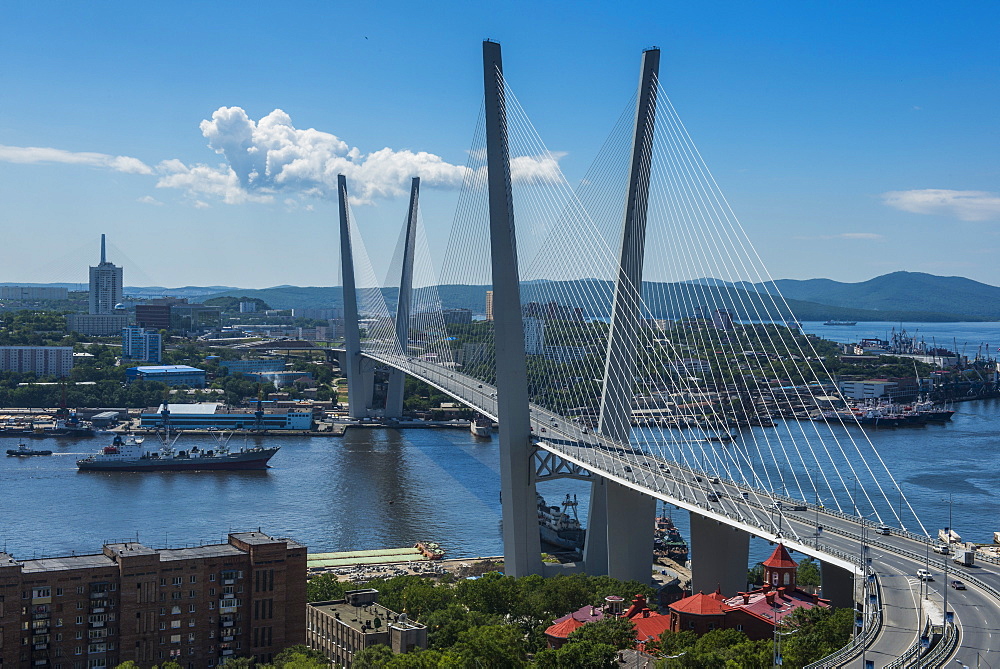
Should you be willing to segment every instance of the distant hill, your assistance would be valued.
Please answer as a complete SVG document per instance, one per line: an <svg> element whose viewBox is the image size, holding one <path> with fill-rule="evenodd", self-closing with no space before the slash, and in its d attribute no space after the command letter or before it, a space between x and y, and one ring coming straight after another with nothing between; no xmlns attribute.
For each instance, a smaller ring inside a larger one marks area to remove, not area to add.
<svg viewBox="0 0 1000 669"><path fill-rule="evenodd" d="M773 304L769 295L726 284L710 287L710 282L688 283L662 283L646 282L644 286L644 298L656 317L673 317L692 316L695 306L730 309L739 319L752 320L765 313L780 313L780 318L804 320L828 320L943 322L970 320L987 320L987 318L948 310L928 311L901 309L879 311L786 298L788 306ZM613 288L609 281L581 280L570 282L530 282L522 286L522 302L556 300L561 305L584 308L586 314L593 317L610 316ZM303 287L282 286L256 290L234 290L207 297L253 297L262 299L276 309L341 307L343 303L341 287ZM435 287L443 308L466 308L478 314L484 313L487 285L444 285ZM390 310L395 308L397 288L383 288L382 293ZM423 289L415 295L414 304L416 308L429 298L429 289ZM669 304L691 305L679 313L670 310ZM587 295L586 304L579 298Z"/></svg>
<svg viewBox="0 0 1000 669"><path fill-rule="evenodd" d="M986 320L1000 320L1000 288L961 277L944 277L924 273L899 271L884 275L860 283L843 283L826 279L797 280L783 279L774 282L786 298L840 307L863 305L868 309L876 311L922 311L951 313ZM897 320L889 317L879 320Z"/></svg>
<svg viewBox="0 0 1000 669"><path fill-rule="evenodd" d="M825 279L796 280L780 279L774 282L798 320L828 320L936 322L961 321L1000 321L1000 288L961 277L945 277L913 272L895 272L857 283L846 283ZM678 284L648 283L644 284L644 295L649 305L667 304L671 295L674 303L730 308L742 318L750 317L771 297L761 297L775 292L771 284L731 283L707 278ZM126 295L145 297L174 296L200 301L216 297L257 297L276 309L341 307L343 303L341 287L303 287L283 285L264 289L248 289L220 286L168 288L160 287L125 287ZM591 279L565 283L540 281L526 282L522 288L524 301L543 301L542 294L559 296L561 304L585 308L592 317L606 316L611 309L611 285L606 282ZM443 285L436 288L444 308L467 308L478 314L485 312L485 294L489 287L482 285ZM382 292L391 309L396 301L396 288L384 288ZM591 305L577 304L576 295L589 294ZM24 284L46 286L62 286L79 290L80 284ZM690 314L658 314L657 316L681 316Z"/></svg>

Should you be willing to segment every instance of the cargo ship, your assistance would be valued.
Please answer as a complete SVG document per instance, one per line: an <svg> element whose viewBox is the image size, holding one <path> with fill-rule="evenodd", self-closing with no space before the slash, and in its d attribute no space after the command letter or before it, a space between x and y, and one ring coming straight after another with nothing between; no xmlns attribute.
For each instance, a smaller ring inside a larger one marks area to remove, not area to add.
<svg viewBox="0 0 1000 669"><path fill-rule="evenodd" d="M542 496L536 493L539 525L541 538L543 542L562 548L573 550L582 550L585 543L585 531L578 518L576 509L578 503L575 496L571 497L568 493L562 503L562 508L548 505Z"/></svg>
<svg viewBox="0 0 1000 669"><path fill-rule="evenodd" d="M279 449L258 447L243 448L231 451L225 443L211 449L200 449L196 446L186 450L173 448L173 443L165 444L159 448L150 448L143 445L143 439L128 435L116 435L112 443L91 456L77 461L77 467L82 471L201 471L224 470L259 470L268 468L268 462Z"/></svg>
<svg viewBox="0 0 1000 669"><path fill-rule="evenodd" d="M470 422L470 431L473 436L487 439L491 438L491 432L492 424L490 420L480 415Z"/></svg>

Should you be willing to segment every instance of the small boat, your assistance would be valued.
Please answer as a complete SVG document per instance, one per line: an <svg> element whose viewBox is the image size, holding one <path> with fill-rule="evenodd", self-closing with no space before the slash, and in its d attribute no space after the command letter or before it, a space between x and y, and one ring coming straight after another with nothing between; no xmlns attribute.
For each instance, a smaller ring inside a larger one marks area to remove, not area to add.
<svg viewBox="0 0 1000 669"><path fill-rule="evenodd" d="M7 456L25 457L28 456L45 456L52 455L52 450L40 450L28 448L24 443L18 445L18 449L6 449Z"/></svg>
<svg viewBox="0 0 1000 669"><path fill-rule="evenodd" d="M415 546L426 559L433 560L440 560L444 555L444 551L438 543L427 541L420 541L413 545Z"/></svg>
<svg viewBox="0 0 1000 669"><path fill-rule="evenodd" d="M482 416L477 416L470 424L470 431L473 436L487 439L491 438L491 421Z"/></svg>

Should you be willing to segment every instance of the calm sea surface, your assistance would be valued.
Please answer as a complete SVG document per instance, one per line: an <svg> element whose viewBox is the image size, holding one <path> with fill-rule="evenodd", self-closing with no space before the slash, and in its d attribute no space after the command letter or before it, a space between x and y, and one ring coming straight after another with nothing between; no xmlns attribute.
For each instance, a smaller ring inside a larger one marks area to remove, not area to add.
<svg viewBox="0 0 1000 669"><path fill-rule="evenodd" d="M267 472L204 472L93 473L76 471L74 459L103 445L102 440L32 440L31 446L55 450L53 457L16 458L0 457L0 544L19 558L98 551L103 541L136 537L153 547L220 541L227 531L260 527L271 534L295 537L315 552L406 546L422 538L440 542L452 557L501 555L499 477L496 437L490 442L475 440L465 430L349 430L344 438L284 438L271 440L282 446ZM953 497L954 526L965 539L988 542L1000 527L1000 400L956 404L957 413L950 424L871 432L872 439L928 529L947 525L949 494ZM579 495L581 514L587 509L588 485L569 480L544 484L539 489L550 503L557 503L567 492ZM755 561L767 556L767 544L756 540L752 547ZM673 518L686 537L688 526L686 513L677 511ZM182 437L186 445L209 445L209 439ZM15 448L17 440L5 439L0 448Z"/></svg>
<svg viewBox="0 0 1000 669"><path fill-rule="evenodd" d="M78 472L74 460L105 445L101 438L78 440L31 440L30 446L54 450L53 457L0 458L0 545L20 559L99 551L102 542L136 537L154 547L222 541L227 531L259 527L273 535L294 537L315 552L407 546L420 539L438 541L452 557L501 555L498 442L475 440L466 430L355 430L342 438L276 437L268 442L282 446L267 472L178 472L110 473ZM989 543L1000 524L1000 401L988 400L954 405L958 412L950 424L870 432L872 440L926 526L932 532L948 523L949 494L953 500L954 527L965 539ZM959 343L1000 342L997 324L920 324L920 332L956 333ZM587 509L588 485L570 480L543 484L539 489L549 502L556 505L566 493L577 493L582 516ZM884 336L883 324L860 324L844 337ZM840 328L806 323L804 329L836 339ZM751 557L756 561L770 553L766 542L754 540ZM180 437L186 447L212 445L211 437ZM673 519L687 537L687 514L677 511ZM0 439L0 449L16 448L16 439Z"/></svg>

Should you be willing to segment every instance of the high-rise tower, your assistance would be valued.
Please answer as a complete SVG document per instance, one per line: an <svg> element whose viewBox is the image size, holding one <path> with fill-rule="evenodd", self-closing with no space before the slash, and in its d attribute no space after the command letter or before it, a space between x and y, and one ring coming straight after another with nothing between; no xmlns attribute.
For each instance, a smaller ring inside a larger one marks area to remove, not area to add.
<svg viewBox="0 0 1000 669"><path fill-rule="evenodd" d="M113 313L115 306L121 302L123 297L123 269L106 260L106 246L105 235L101 234L101 261L98 266L89 268L89 314L109 314Z"/></svg>

